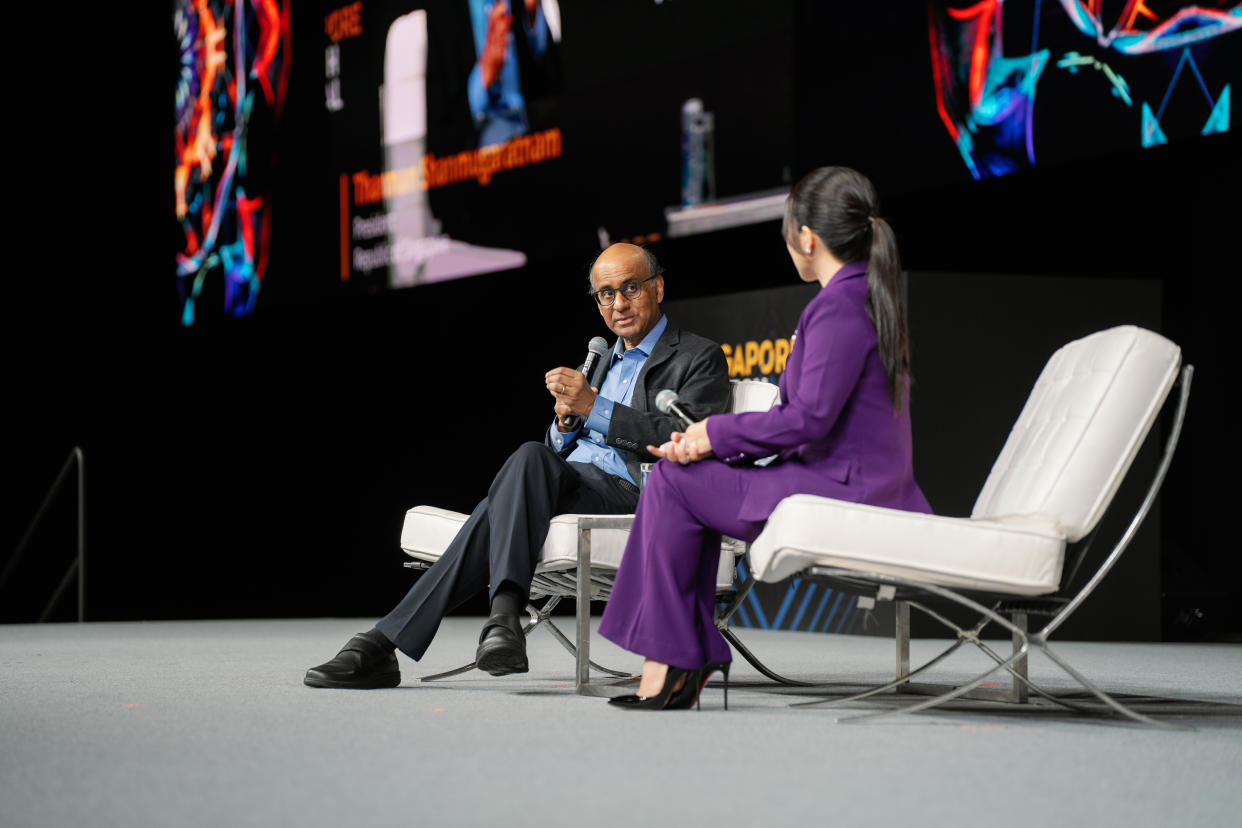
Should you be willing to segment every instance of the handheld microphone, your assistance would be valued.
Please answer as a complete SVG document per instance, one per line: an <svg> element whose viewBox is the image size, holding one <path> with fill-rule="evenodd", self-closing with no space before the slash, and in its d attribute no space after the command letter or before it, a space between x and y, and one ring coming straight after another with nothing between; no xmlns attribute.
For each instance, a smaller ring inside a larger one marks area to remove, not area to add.
<svg viewBox="0 0 1242 828"><path fill-rule="evenodd" d="M588 353L581 370L588 379L588 383L598 360L609 352L608 342L602 337L598 336L590 340L588 347ZM581 427L584 420L582 416L574 414L563 418L562 422L563 426L571 430L575 430Z"/></svg>
<svg viewBox="0 0 1242 828"><path fill-rule="evenodd" d="M671 389L663 389L656 396L655 403L658 410L663 413L672 415L681 420L683 428L688 428L694 420L679 406L679 395Z"/></svg>

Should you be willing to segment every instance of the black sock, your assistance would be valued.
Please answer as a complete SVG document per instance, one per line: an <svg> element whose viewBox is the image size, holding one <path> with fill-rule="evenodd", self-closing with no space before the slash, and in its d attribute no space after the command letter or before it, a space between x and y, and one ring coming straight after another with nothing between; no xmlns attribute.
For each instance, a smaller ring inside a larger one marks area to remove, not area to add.
<svg viewBox="0 0 1242 828"><path fill-rule="evenodd" d="M526 594L511 582L505 581L497 589L491 601L491 615L501 614L511 616L518 616L523 613L526 602Z"/></svg>
<svg viewBox="0 0 1242 828"><path fill-rule="evenodd" d="M396 648L395 644L392 642L376 628L373 628L361 635L388 652L393 652Z"/></svg>

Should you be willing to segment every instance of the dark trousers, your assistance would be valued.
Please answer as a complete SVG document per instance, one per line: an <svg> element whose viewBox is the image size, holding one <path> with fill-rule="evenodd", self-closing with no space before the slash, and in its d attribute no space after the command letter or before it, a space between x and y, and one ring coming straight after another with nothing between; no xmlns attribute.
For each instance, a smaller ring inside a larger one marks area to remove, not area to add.
<svg viewBox="0 0 1242 828"><path fill-rule="evenodd" d="M624 514L635 511L638 493L627 490L619 479L588 464L566 462L545 444L528 441L513 453L496 475L486 496L477 506L439 560L423 574L397 606L375 626L404 653L417 661L424 654L445 614L491 584L490 596L506 581L528 594L539 553L548 535L550 520L561 513Z"/></svg>

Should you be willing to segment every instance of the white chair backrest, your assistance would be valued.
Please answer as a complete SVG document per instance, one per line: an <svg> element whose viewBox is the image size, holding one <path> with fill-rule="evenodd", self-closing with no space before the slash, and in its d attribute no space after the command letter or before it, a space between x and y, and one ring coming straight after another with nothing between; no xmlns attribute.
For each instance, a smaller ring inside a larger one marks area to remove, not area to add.
<svg viewBox="0 0 1242 828"><path fill-rule="evenodd" d="M1065 345L1049 358L975 503L971 518L1052 524L1072 543L1092 530L1115 494L1176 379L1180 362L1180 348L1162 336L1130 325L1102 331Z"/></svg>
<svg viewBox="0 0 1242 828"><path fill-rule="evenodd" d="M779 400L779 388L778 384L757 380L732 380L729 407L729 413L736 413L765 411L774 406Z"/></svg>

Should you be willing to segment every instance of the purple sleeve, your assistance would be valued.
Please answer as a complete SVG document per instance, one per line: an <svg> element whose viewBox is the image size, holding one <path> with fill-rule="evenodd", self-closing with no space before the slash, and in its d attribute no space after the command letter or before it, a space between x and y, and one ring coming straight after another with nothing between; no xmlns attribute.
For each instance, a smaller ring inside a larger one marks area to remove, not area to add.
<svg viewBox="0 0 1242 828"><path fill-rule="evenodd" d="M803 314L790 358L791 372L782 381L782 402L768 411L715 416L706 423L714 455L732 463L748 457L763 457L825 437L833 427L861 376L868 353L875 345L875 332L862 307L855 304L845 290L815 297Z"/></svg>

